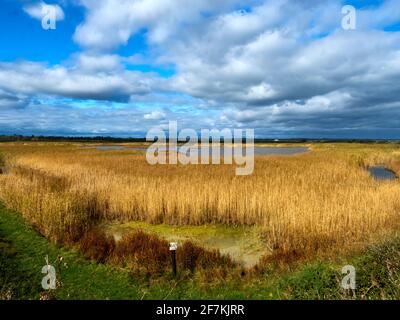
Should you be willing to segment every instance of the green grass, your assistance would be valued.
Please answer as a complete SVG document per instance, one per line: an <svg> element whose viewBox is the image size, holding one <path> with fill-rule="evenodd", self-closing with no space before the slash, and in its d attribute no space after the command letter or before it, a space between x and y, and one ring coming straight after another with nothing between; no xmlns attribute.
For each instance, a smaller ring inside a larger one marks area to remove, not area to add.
<svg viewBox="0 0 400 320"><path fill-rule="evenodd" d="M55 296L59 299L139 299L145 296L146 288L144 283L140 284L132 279L128 272L124 272L112 267L88 261L79 254L73 251L60 248L50 243L23 222L19 215L0 206L0 245L2 249L0 257L1 275L0 283L1 287L0 292L2 297L12 291L12 297L16 299L38 299L44 291L41 287L41 279L45 275L41 273L41 269L45 264L45 256L48 255L50 262L54 262L58 256L63 256L63 261L68 265L58 264L57 275L62 284L60 288L56 290ZM161 298L165 289L158 290L156 285L151 294L155 298Z"/></svg>
<svg viewBox="0 0 400 320"><path fill-rule="evenodd" d="M311 262L292 270L287 266L283 268L271 268L260 275L243 277L231 275L224 280L212 280L205 274L197 273L193 276L182 275L177 279L171 279L170 274L160 278L150 278L135 276L128 270L120 269L113 266L99 264L86 260L75 250L62 248L50 243L24 222L20 215L0 205L0 299L39 299L44 291L41 287L41 269L45 264L45 256L48 255L50 263L56 261L59 256L63 256L63 263L54 263L61 286L52 293L56 299L341 299L345 298L372 299L400 299L400 238L398 237L378 246L370 248L360 255L347 260L343 258L335 262ZM348 295L339 288L341 278L340 267L346 264L353 264L357 270L357 289L355 295Z"/></svg>

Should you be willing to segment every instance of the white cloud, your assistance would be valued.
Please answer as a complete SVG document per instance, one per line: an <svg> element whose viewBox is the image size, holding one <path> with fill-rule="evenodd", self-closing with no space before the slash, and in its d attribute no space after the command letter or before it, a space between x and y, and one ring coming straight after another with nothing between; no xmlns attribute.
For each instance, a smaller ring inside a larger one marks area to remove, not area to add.
<svg viewBox="0 0 400 320"><path fill-rule="evenodd" d="M54 8L56 13L56 19L57 21L64 20L65 16L63 9L58 5L56 4L47 4L44 2L38 2L38 3L27 5L23 7L24 11L30 16L35 19L42 20L48 10L46 10L50 7Z"/></svg>
<svg viewBox="0 0 400 320"><path fill-rule="evenodd" d="M144 1L140 0L80 0L80 2L87 10L87 18L77 29L74 36L75 41L87 48L93 48L107 50L115 48L122 44L126 44L130 37L142 28L148 28L148 40L152 43L163 43L170 37L175 35L179 30L187 25L191 25L203 21L203 13L215 13L230 7L235 3L241 2L236 0L222 0L218 1L210 0L194 0L189 3L184 0L148 0Z"/></svg>
<svg viewBox="0 0 400 320"><path fill-rule="evenodd" d="M0 63L0 88L7 92L12 92L33 95L52 95L80 99L108 100L113 101L128 101L131 95L139 95L151 92L152 84L157 81L152 75L120 70L113 70L105 73L104 68L105 63L108 68L110 65L104 62L108 62L108 57L103 58L99 57L99 64L95 65L91 59L85 60L84 67L75 67L67 68L59 65L49 68L42 64L29 62L15 63ZM100 66L102 67L99 72L97 69Z"/></svg>
<svg viewBox="0 0 400 320"><path fill-rule="evenodd" d="M244 99L248 100L249 101L263 100L271 98L273 98L276 93L272 87L268 84L264 82L263 82L259 85L253 86L249 88L247 93L245 94Z"/></svg>
<svg viewBox="0 0 400 320"><path fill-rule="evenodd" d="M117 55L108 54L102 55L98 55L83 53L76 56L76 68L77 68L91 72L97 72L101 71L106 72L114 72L119 70L123 68L121 64L121 58Z"/></svg>
<svg viewBox="0 0 400 320"><path fill-rule="evenodd" d="M260 129L306 132L339 128L381 128L386 113L395 114L389 121L394 128L400 127L391 120L399 120L400 64L400 32L383 32L383 28L400 21L399 0L386 0L380 5L357 10L357 30L345 31L341 29L341 1L290 1L192 0L189 6L186 0L78 0L86 11L85 20L75 29L74 40L83 47L83 52L74 54L66 64L50 67L35 63L0 63L0 89L8 95L0 99L0 106L18 105L25 100L20 95L33 98L40 95L129 102L133 109L136 102L152 105L154 109L135 113L140 122L162 122L173 115L164 107L179 105L180 111L175 115L183 122L195 125L199 123L224 126L249 124ZM124 68L129 64L167 64L175 66L176 75L164 80L155 74L129 71ZM120 57L115 52L117 48L126 44L132 36L142 30L146 30L145 37L148 50L133 50L130 57ZM30 15L39 15L37 10Z"/></svg>
<svg viewBox="0 0 400 320"><path fill-rule="evenodd" d="M160 110L155 110L150 113L144 115L144 119L151 120L159 120L164 119L166 115L165 112L164 112Z"/></svg>
<svg viewBox="0 0 400 320"><path fill-rule="evenodd" d="M389 26L392 24L398 23L400 20L400 5L399 0L387 0L382 3L380 7L376 8L368 8L364 10L358 10L357 14L358 18L358 22L357 23L359 28L372 28Z"/></svg>

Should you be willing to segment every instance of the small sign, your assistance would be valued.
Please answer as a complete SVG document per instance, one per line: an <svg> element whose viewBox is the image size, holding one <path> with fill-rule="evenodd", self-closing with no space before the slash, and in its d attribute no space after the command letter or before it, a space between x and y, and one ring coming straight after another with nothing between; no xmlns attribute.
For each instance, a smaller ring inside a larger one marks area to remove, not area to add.
<svg viewBox="0 0 400 320"><path fill-rule="evenodd" d="M177 242L170 242L170 245L169 250L172 251L176 251L177 249Z"/></svg>

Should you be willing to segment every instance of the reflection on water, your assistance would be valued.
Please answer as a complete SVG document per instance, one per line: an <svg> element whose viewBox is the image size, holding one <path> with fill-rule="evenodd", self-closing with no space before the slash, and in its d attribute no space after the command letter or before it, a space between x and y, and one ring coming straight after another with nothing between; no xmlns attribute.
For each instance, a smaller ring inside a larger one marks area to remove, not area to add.
<svg viewBox="0 0 400 320"><path fill-rule="evenodd" d="M255 147L254 149L254 153L256 154L265 155L269 154L286 155L290 155L294 154L307 152L309 149L306 147Z"/></svg>
<svg viewBox="0 0 400 320"><path fill-rule="evenodd" d="M142 148L132 148L121 146L97 146L96 149L101 150L122 150L127 149L138 150L142 150Z"/></svg>
<svg viewBox="0 0 400 320"><path fill-rule="evenodd" d="M306 147L254 147L254 154L261 155L289 155L307 152L309 149ZM140 148L136 147L116 146L111 146L113 145L108 146L104 145L96 147L96 149L101 150L128 150L145 151L148 149L142 147ZM220 154L223 155L224 148L222 146L220 149ZM159 151L167 151L167 149L159 148ZM209 148L209 153L211 153L212 147ZM172 148L172 150L177 150L176 148ZM245 150L245 148L242 149Z"/></svg>
<svg viewBox="0 0 400 320"><path fill-rule="evenodd" d="M368 170L373 177L377 180L393 180L397 178L395 173L390 170L389 170L383 166L372 166L368 168Z"/></svg>

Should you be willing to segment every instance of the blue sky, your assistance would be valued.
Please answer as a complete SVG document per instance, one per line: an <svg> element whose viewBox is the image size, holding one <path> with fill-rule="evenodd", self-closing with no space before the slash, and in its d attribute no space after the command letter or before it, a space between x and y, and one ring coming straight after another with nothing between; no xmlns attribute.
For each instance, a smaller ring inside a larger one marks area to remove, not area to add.
<svg viewBox="0 0 400 320"><path fill-rule="evenodd" d="M72 39L75 29L78 24L83 22L84 16L84 12L83 8L76 6L68 6L63 9L68 18L58 24L57 29L51 32L44 32L41 25L40 21L31 18L23 9L28 1L3 0L0 12L1 29L0 30L0 40L2 44L2 49L0 52L0 61L7 61L23 60L36 61L44 61L50 64L57 64L68 58L71 54L80 50L79 46Z"/></svg>
<svg viewBox="0 0 400 320"><path fill-rule="evenodd" d="M143 136L153 126L165 128L170 120L177 120L180 128L254 128L257 137L360 138L400 139L400 0L353 1L239 0L193 0L189 2L181 0L65 0L44 2L35 0L2 0L0 14L0 134ZM57 11L56 30L42 29L42 8L46 5L54 5ZM343 30L342 24L344 4L356 7L356 30Z"/></svg>

